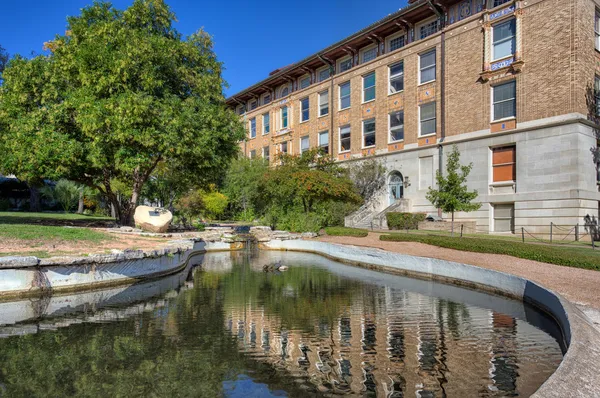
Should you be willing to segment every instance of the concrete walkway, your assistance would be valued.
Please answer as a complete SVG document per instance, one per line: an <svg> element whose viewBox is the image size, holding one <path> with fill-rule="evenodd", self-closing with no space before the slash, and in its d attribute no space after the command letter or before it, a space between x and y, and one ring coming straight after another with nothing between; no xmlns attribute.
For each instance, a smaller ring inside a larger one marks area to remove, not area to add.
<svg viewBox="0 0 600 398"><path fill-rule="evenodd" d="M323 236L317 239L325 242L377 248L393 252L417 256L434 258L463 263L512 274L523 277L540 284L560 294L578 306L594 323L600 330L600 271L587 270L550 264L503 255L468 252L438 247L415 242L391 242L379 240L380 233L370 233L366 238L349 237Z"/></svg>

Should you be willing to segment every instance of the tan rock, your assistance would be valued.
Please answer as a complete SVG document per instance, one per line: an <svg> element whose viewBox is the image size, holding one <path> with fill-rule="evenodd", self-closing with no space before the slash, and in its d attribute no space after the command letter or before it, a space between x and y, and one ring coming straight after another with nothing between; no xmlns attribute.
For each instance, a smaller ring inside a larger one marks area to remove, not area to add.
<svg viewBox="0 0 600 398"><path fill-rule="evenodd" d="M167 231L171 222L173 217L171 212L165 209L146 206L138 206L135 211L134 220L137 227L143 229L141 230L157 233L163 233Z"/></svg>

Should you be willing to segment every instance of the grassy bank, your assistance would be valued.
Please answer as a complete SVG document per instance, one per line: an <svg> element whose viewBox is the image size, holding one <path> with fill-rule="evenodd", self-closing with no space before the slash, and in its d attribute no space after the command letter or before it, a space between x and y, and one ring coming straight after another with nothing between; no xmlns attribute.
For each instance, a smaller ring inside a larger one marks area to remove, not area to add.
<svg viewBox="0 0 600 398"><path fill-rule="evenodd" d="M38 225L34 226L26 224L0 224L0 238L5 239L25 241L23 243L30 242L57 241L77 242L81 241L90 242L99 242L112 239L112 237L105 233L85 228L73 228L57 226L50 226Z"/></svg>
<svg viewBox="0 0 600 398"><path fill-rule="evenodd" d="M381 235L379 240L386 241L409 242L417 242L447 248L465 251L482 253L503 254L521 258L565 266L595 270L600 270L600 252L581 247L551 246L540 244L523 243L506 240L496 240L485 238L463 237L464 238L433 235L423 235L398 233Z"/></svg>
<svg viewBox="0 0 600 398"><path fill-rule="evenodd" d="M361 237L365 237L368 235L368 231L364 229L360 229L344 227L326 227L325 230L326 234L332 236L346 236Z"/></svg>

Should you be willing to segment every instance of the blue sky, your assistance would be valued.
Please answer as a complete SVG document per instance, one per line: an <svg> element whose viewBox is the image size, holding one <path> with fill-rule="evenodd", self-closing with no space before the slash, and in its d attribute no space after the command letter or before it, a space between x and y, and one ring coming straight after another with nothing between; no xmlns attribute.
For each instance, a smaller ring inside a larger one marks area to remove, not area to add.
<svg viewBox="0 0 600 398"><path fill-rule="evenodd" d="M225 92L229 96L265 78L271 71L299 60L361 29L406 5L407 0L336 0L332 1L316 0L290 1L279 0L247 1L166 0L178 17L177 29L185 35L193 32L202 27L214 37L216 54L225 66L224 77L230 86ZM41 53L43 42L53 38L55 33L64 33L67 15L78 15L81 8L89 4L94 0L22 0L18 1L3 1L2 8L3 17L0 26L0 45L10 53L28 56L33 52ZM113 0L113 4L118 8L126 8L134 0Z"/></svg>

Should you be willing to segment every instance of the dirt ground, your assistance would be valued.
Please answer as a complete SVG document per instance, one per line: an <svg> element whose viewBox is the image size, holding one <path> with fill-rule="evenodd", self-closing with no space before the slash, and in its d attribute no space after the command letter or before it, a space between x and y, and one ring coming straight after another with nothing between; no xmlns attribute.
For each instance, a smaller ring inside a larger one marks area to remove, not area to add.
<svg viewBox="0 0 600 398"><path fill-rule="evenodd" d="M413 242L395 242L379 241L379 233L370 233L366 238L348 237L323 236L317 239L326 242L377 248L410 255L434 258L463 263L517 275L536 282L560 294L580 307L596 324L600 326L600 272L596 271L567 267L544 263L503 255L467 252L439 247Z"/></svg>

